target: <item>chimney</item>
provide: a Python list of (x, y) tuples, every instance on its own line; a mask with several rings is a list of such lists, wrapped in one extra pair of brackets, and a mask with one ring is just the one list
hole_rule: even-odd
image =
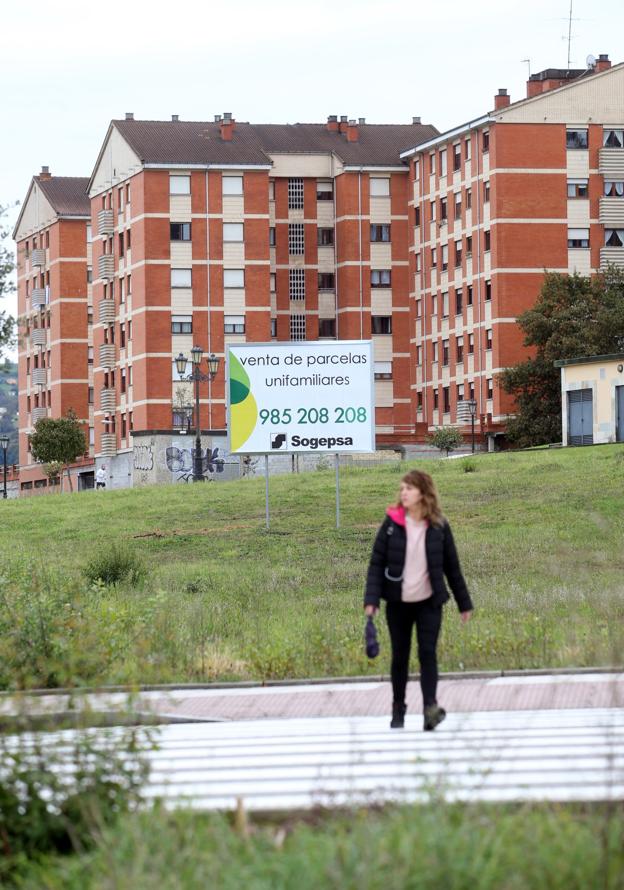
[(222, 116), (219, 114), (215, 114), (214, 117), (214, 122), (216, 123), (220, 123), (222, 120)]
[(39, 179), (44, 180), (48, 180), (52, 178), (52, 177), (50, 173), (49, 166), (46, 165), (41, 167), (41, 172), (39, 176)]
[(364, 117), (360, 117), (359, 119), (358, 117), (358, 125), (361, 126), (365, 125), (366, 121)]
[(125, 119), (128, 120), (134, 120), (134, 113), (132, 112), (126, 112), (125, 115)]
[(346, 133), (348, 124), (348, 116), (344, 115), (340, 116), (339, 128), (339, 132), (342, 133)]
[(326, 129), (332, 132), (338, 132), (338, 120), (337, 115), (330, 115), (327, 119)]
[(355, 119), (348, 121), (346, 132), (347, 142), (357, 142), (359, 138), (359, 130), (357, 125)]
[(413, 116), (412, 119), (412, 125), (420, 125), (421, 123), (421, 117), (419, 116)]
[(511, 101), (507, 89), (499, 88), (497, 95), (494, 98), (495, 105), (494, 106), (495, 110), (497, 110), (509, 106)]
[(232, 141), (235, 127), (235, 122), (230, 112), (225, 112), (223, 115), (223, 119), (220, 123), (220, 131), (222, 140), (227, 141)]
[(179, 115), (175, 114), (172, 114), (171, 117), (172, 122), (178, 122), (179, 120)]
[(611, 67), (611, 62), (607, 54), (600, 54), (596, 62), (595, 69), (594, 69), (596, 73), (607, 70)]

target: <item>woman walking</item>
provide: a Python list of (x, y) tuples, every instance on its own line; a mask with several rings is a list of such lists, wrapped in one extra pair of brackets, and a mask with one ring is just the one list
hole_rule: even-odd
[(451, 529), (441, 510), (438, 494), (431, 475), (414, 469), (401, 479), (398, 504), (390, 507), (375, 539), (367, 577), (364, 604), (367, 616), (378, 613), (381, 598), (386, 600), (386, 615), (392, 650), (391, 674), (393, 693), (393, 702), (391, 728), (403, 728), (406, 709), (405, 694), (407, 685), (412, 634), (415, 624), (424, 712), (424, 730), (431, 731), (446, 717), (446, 711), (438, 705), (436, 695), (438, 676), (436, 647), (442, 620), (442, 609), (449, 596), (444, 577), (448, 580), (464, 623), (470, 619), (473, 605), (463, 577)]

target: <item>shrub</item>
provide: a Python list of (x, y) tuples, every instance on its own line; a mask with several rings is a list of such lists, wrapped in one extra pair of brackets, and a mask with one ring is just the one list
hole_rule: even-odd
[(477, 464), (475, 459), (471, 458), (466, 458), (459, 463), (461, 463), (461, 467), (464, 473), (472, 473), (477, 471)]
[(452, 427), (439, 427), (434, 430), (432, 434), (426, 437), (427, 442), (442, 451), (445, 451), (447, 456), (453, 450), (457, 449), (463, 442), (463, 437), (460, 431)]
[(83, 571), (85, 576), (90, 583), (100, 583), (108, 586), (125, 581), (133, 585), (137, 585), (145, 579), (146, 573), (146, 567), (135, 551), (125, 545), (113, 544), (109, 549), (95, 554), (87, 564)]

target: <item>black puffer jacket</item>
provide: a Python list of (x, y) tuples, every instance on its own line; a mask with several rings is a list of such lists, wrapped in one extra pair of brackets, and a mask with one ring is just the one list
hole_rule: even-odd
[[(375, 540), (367, 577), (364, 601), (365, 605), (379, 606), (380, 600), (400, 601), (406, 550), (406, 533), (404, 511), (400, 508), (391, 508), (380, 528)], [(441, 605), (449, 599), (449, 594), (444, 578), (445, 574), (460, 612), (471, 611), (473, 606), (461, 569), (457, 552), (449, 524), (445, 521), (444, 525), (440, 527), (429, 524), (426, 532), (425, 543), (429, 576), (433, 592), (431, 602), (436, 605)]]

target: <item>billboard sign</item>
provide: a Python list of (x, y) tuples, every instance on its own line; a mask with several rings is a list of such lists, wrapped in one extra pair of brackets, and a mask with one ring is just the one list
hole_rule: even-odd
[(371, 341), (289, 342), (263, 344), (228, 344), (227, 349), (228, 434), (231, 453), (259, 453), (264, 454), (318, 452), (374, 452), (374, 368)]

